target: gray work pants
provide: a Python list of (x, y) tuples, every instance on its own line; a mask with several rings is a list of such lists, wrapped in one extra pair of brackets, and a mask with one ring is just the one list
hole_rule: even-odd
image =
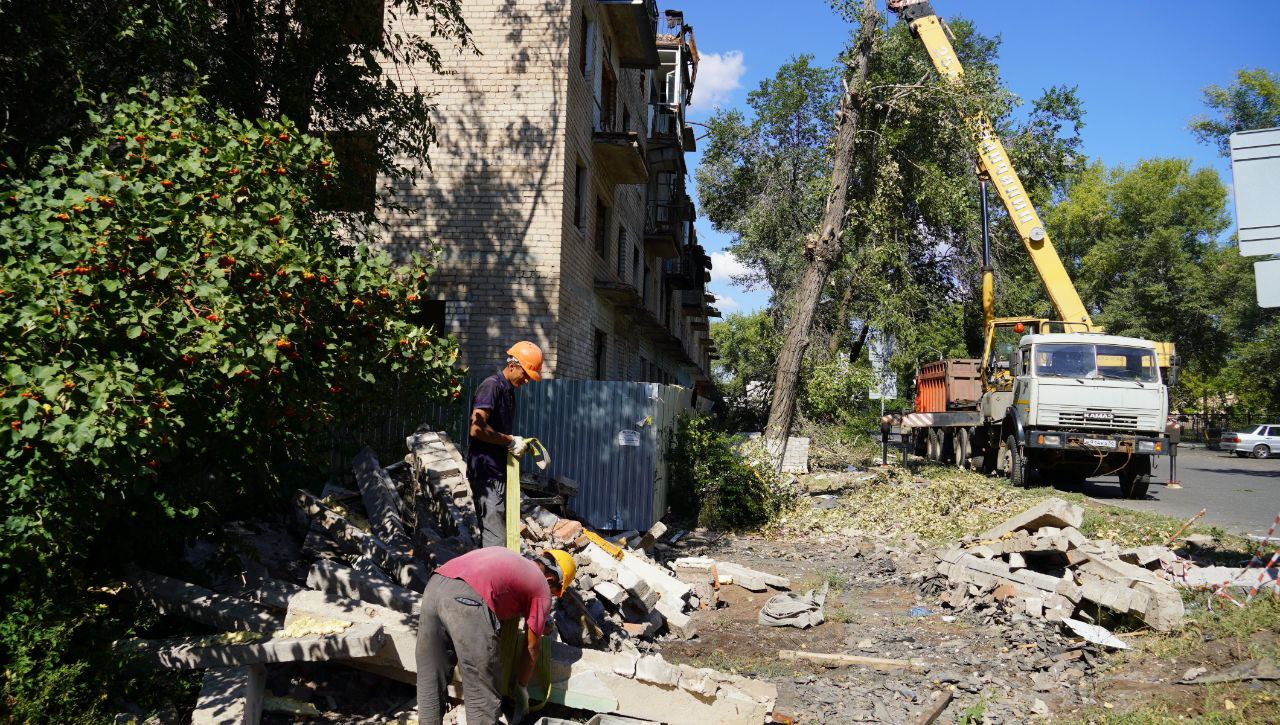
[(498, 623), (496, 616), (471, 586), (462, 580), (433, 575), (424, 589), (416, 647), (418, 720), (421, 725), (440, 725), (445, 711), (446, 690), (452, 676), (453, 654), (461, 671), (466, 718), (469, 725), (492, 725), (498, 722), (501, 704), (497, 685), (500, 675)]
[(490, 479), (481, 481), (471, 481), (470, 486), (481, 531), (481, 546), (506, 546), (505, 498), (506, 488), (506, 479)]

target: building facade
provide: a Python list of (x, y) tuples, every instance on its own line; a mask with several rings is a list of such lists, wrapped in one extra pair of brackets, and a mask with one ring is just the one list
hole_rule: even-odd
[[(438, 141), (420, 178), (396, 187), (396, 200), (412, 212), (386, 214), (388, 249), (398, 257), (440, 249), (431, 311), (460, 340), (461, 364), (483, 373), (502, 363), (506, 346), (518, 339), (534, 340), (546, 353), (544, 373), (558, 378), (645, 381), (708, 387), (712, 348), (707, 323), (716, 313), (706, 292), (710, 263), (693, 230), (694, 208), (686, 193), (685, 154), (694, 149), (694, 136), (684, 117), (696, 78), (697, 54), (691, 31), (678, 11), (666, 13), (661, 34), (654, 0), (548, 0), (534, 4), (500, 0), (465, 0), (462, 6), (478, 52), (445, 57), (446, 72), (438, 75), (423, 67), (411, 85), (434, 97)], [(404, 17), (393, 21), (426, 36), (431, 30), (426, 22)]]

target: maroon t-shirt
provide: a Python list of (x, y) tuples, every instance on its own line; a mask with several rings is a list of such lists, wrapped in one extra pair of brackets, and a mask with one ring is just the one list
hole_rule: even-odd
[(550, 589), (540, 567), (535, 563), (504, 547), (493, 546), (474, 550), (451, 560), (436, 570), (439, 575), (464, 581), (476, 591), (500, 621), (525, 616), (530, 631), (539, 636), (543, 636), (551, 602)]

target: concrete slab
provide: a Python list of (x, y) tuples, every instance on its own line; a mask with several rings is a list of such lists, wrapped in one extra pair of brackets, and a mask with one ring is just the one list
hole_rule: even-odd
[(187, 637), (168, 640), (135, 640), (127, 645), (128, 649), (169, 669), (200, 669), (254, 664), (305, 661), (327, 661), (372, 656), (383, 646), (384, 638), (381, 626), (375, 624), (349, 625), (341, 631), (303, 636), (282, 636), (258, 641), (228, 642), (226, 634), (203, 637)]
[(1036, 531), (1042, 527), (1049, 526), (1060, 528), (1073, 527), (1078, 529), (1083, 520), (1083, 508), (1060, 499), (1051, 497), (997, 526), (981, 534), (981, 539), (998, 539), (1007, 534), (1021, 530)]
[(265, 687), (265, 669), (260, 663), (233, 667), (217, 667), (208, 669), (204, 676), (201, 690), (191, 720), (191, 725), (258, 725), (261, 719), (262, 704)]

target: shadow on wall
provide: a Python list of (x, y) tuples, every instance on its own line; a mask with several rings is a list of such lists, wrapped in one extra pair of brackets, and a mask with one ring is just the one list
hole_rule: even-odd
[[(402, 181), (393, 188), (398, 200), (413, 210), (413, 215), (391, 221), (390, 250), (402, 260), (414, 251), (425, 251), (432, 237), (442, 248), (435, 280), (440, 287), (435, 299), (445, 299), (447, 331), (460, 335), (460, 363), (485, 374), (503, 361), (506, 348), (518, 339), (531, 339), (549, 352), (545, 371), (555, 374), (554, 336), (559, 288), (558, 257), (562, 229), (561, 178), (565, 164), (555, 153), (563, 148), (565, 75), (569, 26), (566, 2), (545, 2), (528, 11), (529, 5), (507, 0), (493, 16), (505, 32), (498, 48), (484, 48), (487, 29), (474, 28), (482, 56), (462, 58), (451, 73), (421, 82), (422, 91), (437, 94), (439, 143), (432, 165), (417, 182)], [(536, 57), (563, 48), (563, 57)]]

